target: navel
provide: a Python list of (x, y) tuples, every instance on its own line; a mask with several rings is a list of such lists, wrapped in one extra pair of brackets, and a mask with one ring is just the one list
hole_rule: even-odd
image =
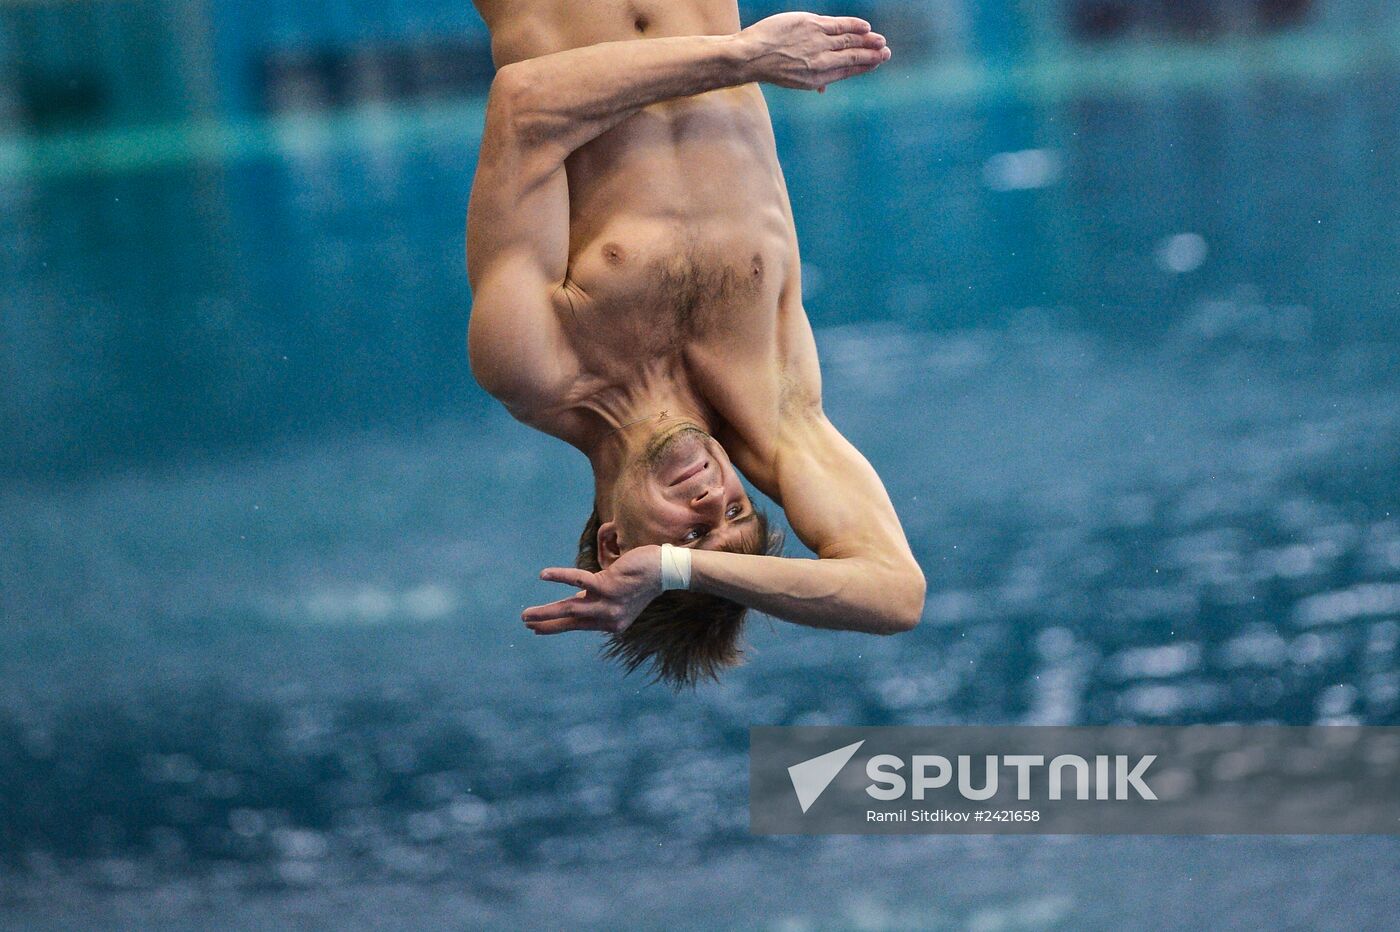
[(750, 266), (750, 274), (753, 281), (758, 283), (762, 280), (764, 272), (764, 262), (761, 254), (755, 253), (752, 258)]
[(638, 33), (645, 33), (650, 24), (648, 19), (645, 15), (637, 14), (635, 18), (635, 28)]
[(608, 264), (616, 266), (624, 263), (626, 259), (626, 254), (623, 248), (619, 244), (612, 242), (608, 242), (603, 245), (602, 250), (603, 255)]

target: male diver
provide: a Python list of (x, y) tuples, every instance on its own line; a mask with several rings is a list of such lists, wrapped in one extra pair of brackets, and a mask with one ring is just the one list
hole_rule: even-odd
[[(885, 40), (861, 19), (785, 12), (740, 30), (736, 0), (480, 0), (497, 67), (468, 214), (467, 259), (473, 295), (468, 349), (474, 377), (519, 420), (576, 446), (592, 464), (595, 498), (574, 566), (545, 569), (540, 578), (574, 587), (574, 596), (526, 610), (522, 619), (538, 635), (583, 630), (609, 633), (607, 652), (630, 670), (643, 665), (674, 686), (693, 684), (737, 662), (746, 607), (803, 625), (885, 634), (911, 629), (921, 616), (926, 586), (879, 475), (823, 414), (817, 350), (801, 299), (798, 243), (766, 105), (757, 82), (822, 91), (830, 83), (872, 71), (891, 57)], [(744, 490), (739, 473), (783, 508), (793, 530), (819, 559), (782, 558), (777, 539)]]

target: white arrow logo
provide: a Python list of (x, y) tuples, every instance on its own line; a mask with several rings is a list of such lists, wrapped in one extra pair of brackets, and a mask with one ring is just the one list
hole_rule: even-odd
[(863, 740), (788, 767), (788, 771), (802, 811), (804, 814), (825, 790), (863, 744)]

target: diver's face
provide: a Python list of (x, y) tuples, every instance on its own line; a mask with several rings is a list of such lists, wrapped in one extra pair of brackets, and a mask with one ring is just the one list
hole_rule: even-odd
[(619, 548), (625, 550), (641, 545), (666, 543), (702, 549), (736, 550), (745, 536), (758, 532), (755, 512), (736, 471), (720, 444), (707, 434), (694, 427), (682, 427), (657, 438), (645, 454), (633, 465), (619, 490), (616, 510)]

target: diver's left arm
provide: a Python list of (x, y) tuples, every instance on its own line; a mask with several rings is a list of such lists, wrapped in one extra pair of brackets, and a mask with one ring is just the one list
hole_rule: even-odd
[(785, 422), (774, 465), (775, 497), (783, 507), (794, 532), (819, 558), (814, 560), (694, 550), (690, 588), (730, 599), (784, 620), (811, 626), (886, 634), (908, 630), (918, 623), (924, 604), (926, 579), (912, 554), (885, 487), (872, 466), (815, 405), (806, 413)]
[[(797, 536), (817, 554), (818, 559), (787, 558), (707, 550), (691, 550), (690, 589), (719, 596), (787, 621), (810, 626), (888, 635), (913, 629), (923, 612), (925, 579), (909, 548), (885, 488), (872, 467), (818, 410), (786, 426), (775, 471), (779, 487), (768, 490), (780, 501)], [(622, 631), (662, 589), (661, 548), (651, 544), (629, 549), (606, 569), (596, 573), (568, 566), (545, 569), (540, 578), (577, 587), (575, 596), (525, 610), (523, 620), (538, 635), (581, 630)]]

